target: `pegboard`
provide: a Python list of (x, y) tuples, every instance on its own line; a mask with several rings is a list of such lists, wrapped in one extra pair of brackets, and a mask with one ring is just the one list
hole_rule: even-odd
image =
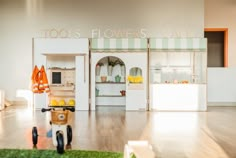
[(64, 78), (64, 85), (67, 86), (75, 85), (75, 70), (64, 70), (64, 76), (63, 74)]

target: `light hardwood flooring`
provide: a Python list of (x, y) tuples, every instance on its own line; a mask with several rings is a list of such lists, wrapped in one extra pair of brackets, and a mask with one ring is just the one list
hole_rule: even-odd
[[(155, 153), (158, 158), (236, 158), (236, 107), (209, 107), (207, 112), (127, 112), (120, 108), (100, 108), (96, 111), (89, 112), (87, 111), (77, 111), (71, 115), (69, 121), (73, 129), (73, 134), (72, 149), (94, 150), (111, 151), (116, 151), (123, 152), (124, 146), (128, 140), (148, 140), (153, 147)], [(49, 124), (50, 118), (50, 114), (37, 111), (28, 110), (24, 107), (19, 107), (9, 107), (0, 112), (0, 148), (21, 148), (32, 149), (32, 139), (31, 132), (33, 126), (37, 126), (39, 133), (38, 149), (55, 149), (50, 138), (46, 138), (46, 132), (51, 129)]]

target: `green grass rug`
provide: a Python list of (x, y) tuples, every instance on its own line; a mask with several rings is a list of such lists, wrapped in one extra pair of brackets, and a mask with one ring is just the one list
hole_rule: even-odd
[(75, 150), (67, 150), (62, 154), (58, 154), (56, 150), (46, 150), (32, 149), (34, 150), (26, 149), (0, 149), (0, 158), (123, 158), (123, 153), (114, 152), (96, 151)]

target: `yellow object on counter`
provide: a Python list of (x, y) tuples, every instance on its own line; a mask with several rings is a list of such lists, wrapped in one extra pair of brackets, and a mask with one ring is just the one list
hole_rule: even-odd
[(63, 99), (59, 101), (59, 106), (65, 106), (66, 104), (65, 100)]
[(75, 106), (75, 100), (74, 99), (70, 99), (68, 103), (69, 106)]
[(57, 106), (58, 104), (57, 100), (53, 99), (50, 101), (50, 105), (53, 106)]
[(143, 81), (143, 77), (141, 76), (131, 76), (129, 75), (127, 79), (130, 83), (142, 83)]

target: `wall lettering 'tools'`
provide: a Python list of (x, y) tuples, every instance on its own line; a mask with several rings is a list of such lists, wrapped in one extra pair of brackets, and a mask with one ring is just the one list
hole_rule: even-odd
[(80, 30), (78, 29), (73, 29), (69, 30), (65, 29), (58, 29), (52, 28), (54, 29), (48, 29), (42, 30), (42, 37), (47, 38), (80, 38)]

